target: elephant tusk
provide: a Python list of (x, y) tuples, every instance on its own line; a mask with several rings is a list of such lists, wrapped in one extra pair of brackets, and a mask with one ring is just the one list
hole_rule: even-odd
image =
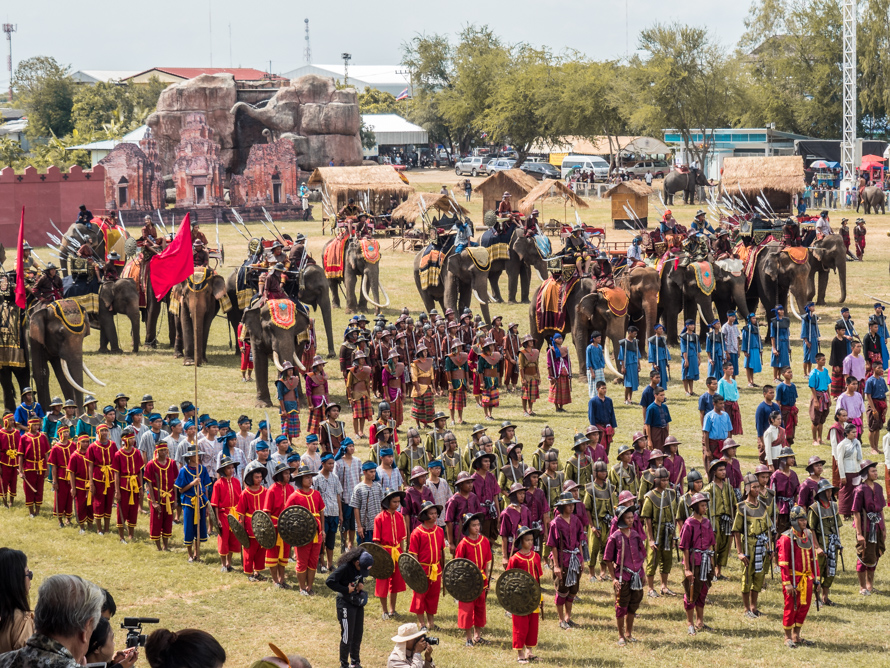
[(803, 321), (797, 309), (795, 302), (796, 300), (792, 297), (789, 301), (790, 310), (798, 321)]
[(362, 293), (366, 300), (374, 306), (378, 308), (384, 308), (388, 306), (390, 302), (388, 297), (385, 291), (378, 281), (378, 286), (379, 290), (383, 292), (386, 302), (385, 304), (379, 304), (372, 299), (368, 293), (363, 274), (361, 284), (361, 289)]
[(296, 365), (299, 370), (304, 372), (306, 371), (305, 367), (299, 359), (296, 354), (295, 352), (293, 355), (293, 359)]
[(623, 374), (619, 373), (613, 364), (611, 360), (611, 355), (608, 346), (609, 341), (607, 338), (604, 344), (604, 354), (605, 362), (610, 371), (615, 374), (619, 378), (624, 378)]
[(539, 277), (542, 281), (546, 281), (546, 275), (540, 269), (536, 267), (536, 270), (539, 276)]
[(480, 304), (481, 305), (487, 305), (487, 302), (483, 301), (481, 297), (479, 295), (476, 289), (473, 289), (473, 294), (474, 296)]
[(82, 364), (83, 369), (86, 374), (95, 382), (102, 387), (106, 387), (106, 383), (103, 382), (96, 377), (89, 369), (85, 364)]
[(87, 395), (89, 394), (89, 391), (84, 388), (74, 381), (70, 373), (67, 363), (63, 357), (61, 360), (62, 370), (64, 375), (66, 379), (73, 388), (77, 391)]
[(281, 363), (277, 351), (273, 351), (273, 361), (275, 366), (279, 373), (283, 372), (284, 368)]
[(708, 322), (704, 315), (700, 304), (697, 304), (698, 313), (699, 313), (701, 320), (706, 324), (704, 325), (710, 326), (710, 322)]

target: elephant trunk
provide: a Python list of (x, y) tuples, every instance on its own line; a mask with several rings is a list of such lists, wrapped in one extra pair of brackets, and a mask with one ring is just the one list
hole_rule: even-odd
[(847, 282), (846, 261), (844, 260), (838, 264), (837, 270), (840, 286), (840, 297), (839, 302), (844, 303), (846, 299), (847, 289)]

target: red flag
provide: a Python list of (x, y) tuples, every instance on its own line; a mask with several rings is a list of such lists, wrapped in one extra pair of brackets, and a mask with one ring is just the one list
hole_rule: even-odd
[(151, 280), (155, 295), (155, 298), (159, 300), (166, 296), (173, 286), (181, 282), (194, 273), (194, 260), (190, 222), (190, 214), (187, 213), (182, 222), (174, 239), (166, 249), (151, 261)]
[(16, 277), (15, 300), (17, 307), (24, 309), (27, 305), (27, 294), (25, 284), (25, 279), (23, 261), (24, 229), (24, 208), (23, 206), (18, 236), (16, 266)]

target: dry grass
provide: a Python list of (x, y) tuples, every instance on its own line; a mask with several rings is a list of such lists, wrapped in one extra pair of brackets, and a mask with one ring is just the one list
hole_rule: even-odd
[[(308, 599), (247, 582), (242, 574), (219, 574), (214, 542), (205, 545), (206, 564), (188, 565), (177, 526), (173, 554), (158, 554), (147, 540), (147, 519), (140, 517), (136, 544), (121, 545), (114, 536), (78, 535), (72, 529), (59, 530), (47, 516), (29, 522), (20, 501), (13, 512), (0, 510), (3, 544), (26, 550), (35, 576), (33, 602), (41, 579), (55, 572), (79, 573), (112, 590), (118, 602), (118, 615), (157, 616), (169, 628), (200, 627), (215, 633), (228, 652), (230, 666), (245, 666), (267, 652), (270, 640), (287, 652), (303, 653), (317, 666), (336, 666), (338, 631), (331, 593), (320, 583), (318, 598)], [(575, 618), (584, 628), (569, 632), (558, 630), (549, 577), (544, 580), (547, 602), (538, 651), (544, 664), (554, 666), (616, 666), (624, 664), (691, 666), (744, 664), (753, 666), (884, 665), (888, 648), (885, 626), (889, 589), (886, 562), (879, 566), (876, 597), (860, 598), (854, 572), (853, 537), (849, 526), (841, 532), (847, 549), (847, 574), (839, 574), (832, 596), (839, 606), (811, 612), (804, 634), (820, 643), (816, 648), (788, 651), (781, 642), (781, 590), (773, 583), (760, 599), (765, 616), (753, 623), (742, 616), (738, 566), (733, 558), (728, 571), (730, 579), (712, 588), (713, 605), (706, 608), (707, 622), (717, 631), (688, 637), (680, 599), (644, 600), (637, 626), (638, 646), (616, 648), (612, 594), (607, 584), (584, 581)], [(145, 392), (153, 394), (160, 408), (193, 397), (194, 369), (186, 368), (166, 349), (114, 357), (97, 355), (98, 336), (96, 332), (86, 340), (89, 367), (109, 385), (96, 395), (104, 405), (120, 390), (137, 400)], [(212, 328), (208, 366), (198, 369), (198, 406), (210, 415), (232, 419), (245, 412), (258, 422), (265, 412), (254, 407), (254, 385), (241, 383), (236, 358), (228, 344), (225, 323), (221, 318)], [(482, 664), (497, 667), (514, 665), (509, 621), (491, 597), (487, 635), (492, 645), (468, 650), (456, 628), (456, 604), (443, 598), (440, 617), (442, 645), (435, 652), (437, 665), (465, 668)], [(871, 216), (866, 261), (849, 265), (849, 306), (857, 323), (864, 326), (873, 301), (864, 294), (886, 295), (889, 217)], [(545, 401), (537, 405), (538, 417), (523, 418), (517, 396), (505, 394), (496, 416), (518, 422), (520, 439), (533, 444), (545, 423), (556, 429), (558, 447), (567, 453), (572, 434), (586, 425), (586, 384), (576, 380), (570, 412), (557, 416)], [(423, 308), (411, 276), (412, 253), (391, 253), (384, 241), (383, 281), (394, 302), (386, 314), (391, 320), (404, 305), (416, 314)], [(688, 467), (699, 463), (699, 421), (695, 403), (674, 384), (669, 386), (668, 399), (674, 419), (673, 432), (681, 438)], [(383, 666), (398, 623), (381, 621), (376, 600), (367, 607), (363, 662), (367, 666)], [(760, 398), (759, 390), (744, 390), (740, 400), (746, 433), (739, 440), (744, 471), (754, 465), (753, 411)], [(610, 239), (628, 240), (628, 234), (608, 228), (609, 202), (596, 200), (581, 213), (583, 221), (607, 229)], [(619, 424), (616, 446), (641, 426), (640, 408), (616, 406)], [(458, 180), (451, 172), (429, 171), (419, 176), (409, 174), (413, 186), (431, 192)], [(306, 232), (311, 252), (318, 258), (324, 241), (318, 222), (278, 224), (288, 232)], [(228, 226), (219, 228), (232, 269), (243, 249), (243, 240)], [(491, 311), (528, 328), (528, 305), (501, 305)], [(825, 324), (837, 317), (838, 286), (833, 278), (828, 289), (830, 306), (819, 309)], [(796, 448), (801, 463), (818, 450), (809, 444), (805, 417)], [(675, 217), (687, 223), (696, 207), (674, 206)], [(348, 316), (341, 309), (334, 313), (335, 332), (343, 332)], [(795, 344), (792, 360), (801, 390), (800, 347)], [(480, 197), (467, 205), (476, 221), (481, 219)], [(128, 348), (129, 335), (123, 320), (118, 323), (122, 346)], [(465, 415), (470, 424), (478, 420), (482, 412), (471, 406)], [(669, 582), (675, 591), (682, 590), (676, 565)], [(470, 430), (467, 425), (456, 428), (460, 443), (465, 443)], [(332, 381), (333, 395), (343, 398), (343, 381)], [(404, 594), (398, 604), (404, 620), (409, 598)], [(609, 387), (613, 400), (621, 397), (618, 388)], [(357, 452), (363, 459), (367, 451), (363, 443)], [(770, 382), (763, 373), (757, 382)]]

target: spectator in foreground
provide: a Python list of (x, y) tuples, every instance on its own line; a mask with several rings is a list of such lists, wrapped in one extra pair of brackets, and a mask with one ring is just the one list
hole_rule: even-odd
[(121, 651), (115, 652), (114, 645), (115, 635), (109, 620), (103, 614), (91, 636), (85, 658), (87, 664), (103, 663), (112, 668), (131, 668), (138, 659), (138, 648), (134, 647)]
[(145, 646), (145, 656), (151, 668), (220, 668), (226, 663), (226, 654), (224, 649), (212, 635), (204, 631), (196, 629), (184, 629), (178, 632), (173, 632), (167, 629), (158, 629), (148, 636)]
[(398, 634), (391, 639), (396, 644), (387, 661), (387, 668), (433, 668), (432, 655), (432, 648), (426, 641), (426, 631), (420, 629), (416, 623), (407, 623), (399, 626)]
[(270, 648), (275, 652), (275, 656), (268, 656), (254, 662), (249, 668), (312, 668), (310, 662), (304, 657), (292, 654), (288, 655), (284, 655), (278, 648), (270, 644)]
[(0, 656), (0, 668), (79, 668), (85, 656), (92, 633), (98, 622), (105, 596), (98, 586), (77, 576), (71, 575), (54, 575), (47, 578), (39, 588), (37, 604), (34, 613), (34, 623), (35, 631), (22, 648)]
[(30, 608), (29, 593), (33, 576), (27, 565), (27, 557), (24, 552), (6, 547), (0, 549), (0, 655), (21, 648), (32, 634), (34, 629), (33, 613)]

